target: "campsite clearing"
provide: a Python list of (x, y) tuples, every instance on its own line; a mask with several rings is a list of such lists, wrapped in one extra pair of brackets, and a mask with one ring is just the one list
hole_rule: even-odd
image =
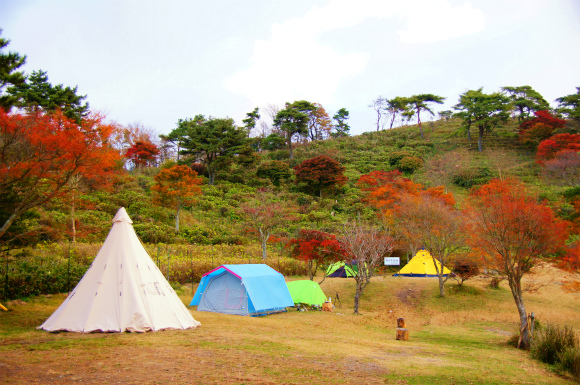
[[(290, 383), (373, 384), (569, 384), (569, 380), (554, 373), (549, 367), (530, 358), (529, 354), (506, 345), (507, 340), (517, 329), (518, 319), (511, 295), (504, 282), (499, 289), (488, 288), (489, 279), (479, 278), (468, 281), (462, 290), (450, 284), (447, 298), (438, 298), (437, 279), (381, 276), (374, 278), (363, 295), (360, 316), (352, 315), (354, 284), (352, 279), (326, 279), (321, 287), (337, 306), (332, 313), (316, 311), (300, 312), (294, 311), (262, 317), (246, 317), (190, 310), (203, 325), (196, 329), (138, 333), (50, 333), (35, 329), (64, 301), (65, 295), (43, 296), (6, 304), (11, 311), (0, 313), (0, 383), (22, 384), (55, 383), (192, 384), (245, 383), (268, 384)], [(566, 276), (555, 269), (546, 267), (531, 276), (536, 282), (553, 282), (538, 292), (526, 294), (527, 306), (542, 323), (568, 324), (580, 330), (580, 295), (565, 292), (560, 284)], [(410, 341), (395, 341), (397, 317), (405, 317), (410, 334)], [(184, 303), (190, 303), (194, 288), (184, 287), (179, 296)], [(411, 293), (403, 302), (398, 293), (405, 290)], [(335, 301), (338, 293), (340, 304)]]

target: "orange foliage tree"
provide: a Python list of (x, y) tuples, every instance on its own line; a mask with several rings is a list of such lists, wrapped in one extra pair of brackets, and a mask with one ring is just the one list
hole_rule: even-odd
[(192, 205), (195, 201), (195, 197), (201, 194), (201, 190), (199, 186), (203, 183), (203, 179), (198, 177), (197, 173), (186, 166), (178, 165), (173, 166), (162, 170), (154, 177), (155, 183), (151, 188), (154, 193), (154, 202), (174, 209), (176, 213), (175, 216), (175, 229), (179, 232), (179, 215), (181, 207), (185, 205)]
[(528, 273), (538, 260), (563, 248), (568, 235), (567, 223), (556, 218), (550, 208), (538, 202), (536, 198), (528, 195), (525, 186), (517, 180), (501, 180), (495, 179), (473, 192), (470, 197), (471, 209), (471, 246), (480, 253), (489, 267), (497, 271), (507, 279), (520, 317), (520, 340), (517, 347), (528, 349), (530, 345), (530, 337), (521, 281), (524, 274)]
[(414, 243), (423, 247), (430, 252), (439, 279), (439, 296), (444, 297), (444, 284), (450, 276), (444, 276), (444, 268), (449, 266), (453, 257), (465, 247), (465, 236), (463, 214), (453, 207), (454, 201), (445, 196), (437, 195), (438, 190), (429, 190), (416, 195), (406, 194), (401, 197), (393, 212), (397, 223), (396, 227), (403, 237), (410, 244)]
[(380, 214), (383, 218), (389, 218), (395, 205), (404, 195), (417, 196), (424, 194), (440, 200), (451, 207), (456, 203), (451, 193), (445, 193), (445, 188), (442, 186), (429, 188), (425, 190), (422, 185), (403, 177), (401, 172), (397, 170), (391, 171), (373, 171), (361, 176), (355, 185), (367, 193), (362, 201), (379, 210)]
[(0, 195), (3, 215), (0, 222), (0, 238), (4, 235), (15, 220), (28, 210), (41, 205), (73, 189), (70, 182), (76, 177), (96, 178), (113, 170), (118, 159), (118, 154), (110, 145), (109, 141), (112, 131), (112, 127), (103, 123), (103, 118), (95, 115), (83, 119), (78, 123), (69, 119), (59, 111), (49, 114), (40, 112), (27, 114), (9, 114), (0, 108)]

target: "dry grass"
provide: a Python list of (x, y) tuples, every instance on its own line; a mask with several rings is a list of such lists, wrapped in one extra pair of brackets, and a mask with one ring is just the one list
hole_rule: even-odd
[[(354, 281), (346, 279), (326, 279), (321, 286), (327, 295), (341, 300), (334, 312), (290, 312), (265, 317), (253, 318), (192, 311), (194, 317), (204, 325), (195, 330), (134, 334), (102, 334), (46, 333), (35, 329), (60, 303), (65, 296), (38, 297), (24, 304), (10, 304), (11, 312), (0, 313), (0, 383), (23, 384), (59, 383), (188, 384), (248, 383), (267, 384), (289, 383), (374, 384), (566, 384), (568, 380), (556, 375), (545, 365), (532, 360), (528, 354), (507, 346), (506, 341), (517, 328), (517, 313), (510, 293), (503, 282), (499, 290), (488, 288), (489, 279), (479, 278), (466, 282), (466, 289), (456, 291), (453, 285), (448, 286), (448, 296), (439, 299), (436, 279), (376, 277), (363, 295), (360, 316), (352, 315)], [(571, 325), (576, 329), (580, 328), (580, 295), (565, 292), (559, 282), (565, 277), (556, 269), (544, 267), (533, 276), (536, 281), (551, 284), (526, 296), (527, 310), (535, 312), (540, 321)], [(396, 321), (397, 317), (406, 317), (411, 341), (395, 341)], [(192, 288), (188, 287), (181, 298), (186, 304), (190, 301)]]

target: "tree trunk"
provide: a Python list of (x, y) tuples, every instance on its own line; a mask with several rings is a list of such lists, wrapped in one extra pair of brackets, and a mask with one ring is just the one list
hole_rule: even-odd
[(420, 129), (420, 133), (421, 139), (424, 139), (424, 134), (423, 129), (420, 118), (419, 110), (417, 110), (418, 125)]
[(72, 242), (76, 247), (76, 232), (75, 213), (75, 201), (74, 190), (73, 188), (72, 195), (71, 211), (72, 229)]
[(293, 154), (292, 141), (291, 136), (290, 134), (288, 139), (289, 151), (289, 155), (290, 159), (293, 159)]
[(208, 166), (208, 172), (209, 176), (208, 185), (214, 185), (215, 178), (215, 174), (216, 174), (215, 170), (211, 169)]
[(471, 135), (470, 127), (468, 125), (467, 130), (468, 141), (471, 143), (472, 140)]
[(267, 242), (269, 238), (270, 233), (268, 232), (264, 232), (260, 227), (259, 231), (261, 236), (262, 252), (262, 258), (265, 263), (267, 256)]
[(438, 273), (439, 285), (439, 293), (440, 297), (445, 297), (444, 288), (444, 282), (445, 282), (443, 278), (443, 273), (442, 271)]
[(178, 206), (176, 211), (175, 220), (175, 226), (176, 232), (179, 232), (179, 220), (180, 206)]
[(357, 280), (356, 287), (354, 302), (354, 314), (359, 314), (358, 310), (359, 308), (359, 302), (362, 291), (362, 281), (360, 284)]
[(483, 127), (481, 127), (479, 128), (478, 145), (478, 151), (481, 152), (482, 152), (482, 142), (484, 130)]
[(521, 287), (521, 282), (515, 278), (508, 276), (508, 281), (518, 312), (520, 319), (520, 338), (518, 344), (518, 348), (528, 350), (530, 346), (531, 341), (528, 326), (528, 319), (524, 303)]

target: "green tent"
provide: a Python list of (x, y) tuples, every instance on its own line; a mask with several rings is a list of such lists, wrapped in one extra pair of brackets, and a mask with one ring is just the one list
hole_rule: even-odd
[(358, 274), (358, 267), (356, 264), (348, 265), (343, 261), (340, 262), (337, 262), (329, 266), (326, 272), (326, 276), (331, 277), (339, 277), (343, 278), (354, 277)]
[(317, 283), (310, 280), (299, 280), (287, 282), (287, 286), (293, 301), (295, 304), (302, 303), (312, 305), (317, 305), (321, 306), (327, 298)]

